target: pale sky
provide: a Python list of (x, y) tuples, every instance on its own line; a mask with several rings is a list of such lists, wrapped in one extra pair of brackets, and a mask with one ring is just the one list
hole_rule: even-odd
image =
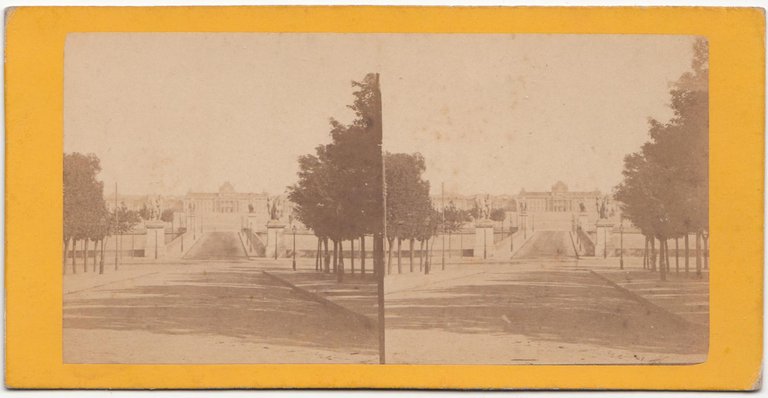
[(296, 180), (297, 157), (328, 141), (329, 117), (348, 122), (353, 114), (345, 107), (352, 102), (351, 80), (360, 80), (367, 72), (381, 73), (385, 149), (394, 152), (421, 152), (427, 160), (427, 176), (436, 194), (442, 181), (451, 192), (499, 194), (548, 189), (556, 180), (563, 180), (573, 190), (609, 190), (621, 180), (622, 158), (647, 140), (647, 118), (669, 119), (669, 85), (690, 67), (693, 37), (641, 35), (335, 34), (69, 33), (65, 50), (64, 152), (94, 152), (103, 160), (101, 178), (109, 188), (117, 181), (123, 194), (182, 194), (188, 191), (214, 191), (227, 180), (239, 191), (280, 193)]

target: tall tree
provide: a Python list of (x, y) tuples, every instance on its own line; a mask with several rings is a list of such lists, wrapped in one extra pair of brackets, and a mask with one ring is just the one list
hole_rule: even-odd
[(400, 256), (399, 247), (402, 240), (416, 240), (419, 235), (419, 230), (432, 208), (431, 200), (429, 196), (429, 182), (422, 179), (422, 175), (426, 169), (426, 164), (422, 154), (385, 153), (385, 160), (386, 174), (387, 232), (389, 265), (391, 266), (391, 253), (396, 239), (398, 244), (398, 260)]
[[(682, 75), (670, 92), (673, 116), (667, 123), (651, 119), (649, 123), (650, 141), (643, 145), (640, 151), (629, 155), (625, 158), (624, 181), (616, 188), (615, 197), (620, 202), (625, 215), (647, 236), (660, 240), (660, 261), (666, 262), (667, 250), (667, 239), (684, 235), (686, 246), (686, 266), (688, 257), (688, 235), (692, 232), (696, 234), (698, 244), (699, 238), (708, 227), (708, 49), (706, 40), (700, 39), (694, 43), (694, 54), (691, 71)], [(660, 275), (663, 280), (668, 264), (660, 264)], [(651, 269), (655, 264), (655, 256), (652, 252)], [(697, 274), (700, 274), (700, 267), (697, 260)], [(653, 251), (654, 243), (652, 239), (651, 246)]]
[[(296, 204), (296, 218), (312, 230), (319, 240), (332, 239), (336, 254), (342, 240), (350, 240), (380, 231), (382, 218), (381, 157), (380, 146), (381, 140), (378, 110), (379, 106), (378, 83), (375, 75), (369, 73), (361, 82), (352, 82), (354, 102), (348, 107), (355, 112), (356, 117), (351, 124), (345, 125), (334, 119), (330, 120), (330, 143), (316, 147), (315, 154), (302, 156), (299, 160), (299, 182), (287, 188), (290, 200)], [(340, 281), (344, 270), (338, 256), (333, 256)]]
[(99, 158), (93, 154), (83, 154), (75, 152), (68, 154), (64, 154), (63, 163), (63, 230), (64, 262), (66, 262), (68, 246), (72, 248), (72, 273), (76, 272), (76, 261), (75, 251), (78, 241), (82, 240), (84, 244), (84, 256), (87, 256), (87, 241), (99, 232), (97, 227), (106, 210), (103, 195), (103, 183), (96, 178), (101, 169)]

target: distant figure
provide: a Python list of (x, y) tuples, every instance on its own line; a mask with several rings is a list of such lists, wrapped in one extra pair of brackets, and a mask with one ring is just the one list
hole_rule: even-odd
[(582, 213), (586, 212), (586, 207), (583, 202), (583, 201), (579, 203), (580, 211)]
[(254, 207), (252, 203), (249, 203), (248, 206), (248, 211), (249, 213), (253, 213), (254, 209)]

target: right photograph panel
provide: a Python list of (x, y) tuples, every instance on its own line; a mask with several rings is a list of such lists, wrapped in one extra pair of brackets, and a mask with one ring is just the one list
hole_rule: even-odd
[(386, 362), (392, 364), (695, 364), (707, 359), (709, 326), (708, 127), (708, 45), (705, 38), (689, 36), (631, 35), (476, 35), (408, 35), (378, 38), (380, 47), (397, 46), (381, 66), (386, 214), (384, 266)]

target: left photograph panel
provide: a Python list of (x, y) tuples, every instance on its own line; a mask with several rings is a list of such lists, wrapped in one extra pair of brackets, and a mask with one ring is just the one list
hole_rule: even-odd
[(383, 346), (382, 301), (383, 218), (381, 96), (376, 62), (343, 56), (360, 52), (343, 41), (323, 40), (304, 34), (76, 33), (66, 36), (64, 78), (63, 231), (63, 359), (65, 363), (196, 364), (217, 363), (380, 363)]

